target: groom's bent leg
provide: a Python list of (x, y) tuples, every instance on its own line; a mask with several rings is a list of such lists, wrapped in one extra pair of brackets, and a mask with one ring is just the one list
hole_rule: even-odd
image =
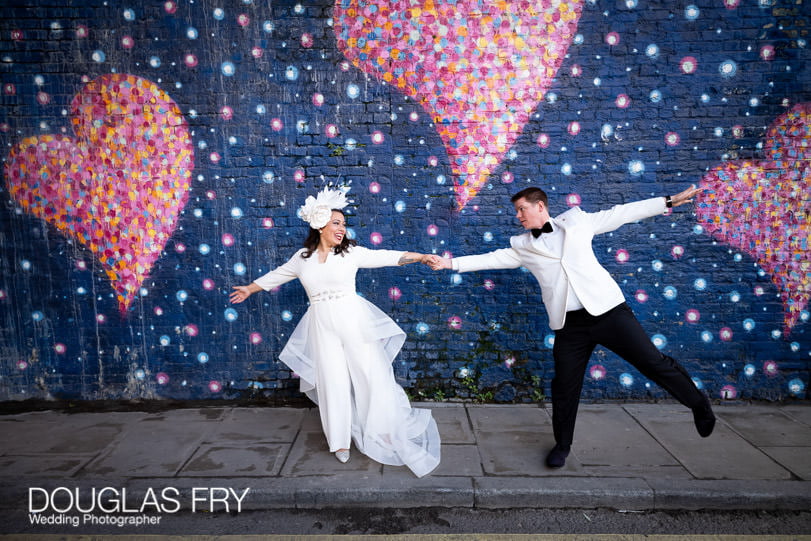
[(623, 304), (612, 310), (609, 317), (604, 319), (598, 327), (598, 342), (616, 353), (635, 367), (645, 376), (664, 389), (682, 404), (692, 409), (700, 407), (706, 402), (706, 398), (696, 386), (686, 370), (672, 357), (662, 354), (651, 341), (627, 304)]
[(572, 444), (577, 413), (587, 363), (595, 346), (590, 337), (590, 328), (588, 323), (576, 317), (567, 316), (567, 322), (563, 329), (556, 331), (553, 352), (555, 368), (555, 375), (551, 384), (553, 412), (553, 430), (556, 443), (567, 450)]

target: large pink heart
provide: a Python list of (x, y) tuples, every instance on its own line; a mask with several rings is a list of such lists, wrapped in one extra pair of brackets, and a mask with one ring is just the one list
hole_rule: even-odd
[(120, 309), (126, 311), (175, 228), (179, 213), (186, 203), (193, 164), (193, 148), (184, 117), (172, 99), (153, 82), (133, 75), (109, 74), (90, 81), (72, 101), (72, 121), (76, 138), (58, 135), (48, 135), (26, 138), (13, 148), (5, 166), (6, 177), (11, 195), (25, 211), (45, 220), (89, 249), (100, 261), (116, 292)]
[(576, 30), (582, 7), (582, 0), (561, 1), (539, 0), (459, 0), (452, 2), (425, 0), (336, 0), (334, 13), (337, 44), (346, 57), (365, 72), (381, 79), (417, 99), (431, 116), (448, 153), (455, 179), (457, 204), (460, 209), (477, 193), (517, 138), (554, 78)]
[(702, 179), (701, 186), (707, 188), (697, 199), (697, 220), (716, 238), (751, 255), (765, 271), (769, 273), (781, 296), (784, 309), (785, 334), (789, 333), (811, 298), (811, 259), (808, 252), (811, 247), (811, 199), (809, 190), (811, 180), (811, 103), (802, 103), (777, 118), (768, 130), (764, 150), (765, 159), (760, 161), (743, 161), (727, 163), (712, 170)]

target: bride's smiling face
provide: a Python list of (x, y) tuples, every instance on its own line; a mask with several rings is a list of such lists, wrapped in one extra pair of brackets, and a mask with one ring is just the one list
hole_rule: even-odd
[(332, 211), (332, 215), (329, 222), (320, 230), (320, 235), (321, 241), (326, 243), (331, 248), (340, 245), (346, 234), (346, 223), (344, 215), (338, 211)]

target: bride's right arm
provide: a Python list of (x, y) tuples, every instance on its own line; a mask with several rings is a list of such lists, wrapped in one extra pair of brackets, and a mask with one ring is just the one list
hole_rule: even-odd
[(269, 272), (245, 286), (233, 286), (235, 291), (231, 293), (230, 297), (231, 303), (240, 303), (247, 299), (252, 294), (263, 290), (267, 291), (297, 278), (299, 269), (302, 259), (298, 252), (284, 264)]

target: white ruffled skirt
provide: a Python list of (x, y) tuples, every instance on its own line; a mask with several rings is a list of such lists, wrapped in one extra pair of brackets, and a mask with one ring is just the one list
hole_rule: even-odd
[(440, 436), (430, 410), (412, 408), (404, 391), (394, 378), (392, 363), (405, 341), (405, 334), (393, 320), (371, 303), (356, 294), (350, 294), (340, 298), (313, 302), (295, 329), (279, 357), (289, 367), (300, 377), (300, 390), (318, 405), (323, 427), (331, 452), (349, 447), (350, 435), (358, 451), (383, 464), (408, 467), (420, 478), (435, 469), (440, 460)]

